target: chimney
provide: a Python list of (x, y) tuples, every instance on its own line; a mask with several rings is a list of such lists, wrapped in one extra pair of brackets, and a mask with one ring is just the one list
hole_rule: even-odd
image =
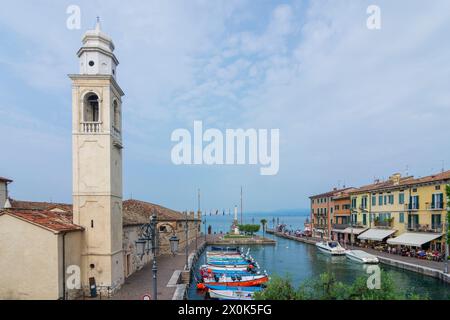
[(398, 185), (400, 183), (401, 175), (400, 173), (397, 173), (393, 174), (393, 175), (389, 177), (389, 180), (393, 182), (394, 185)]

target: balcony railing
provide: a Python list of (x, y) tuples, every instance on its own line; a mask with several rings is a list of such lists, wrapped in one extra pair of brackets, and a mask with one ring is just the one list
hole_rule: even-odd
[(427, 209), (430, 210), (443, 210), (444, 208), (444, 203), (442, 202), (437, 202), (435, 203), (427, 204)]
[(346, 227), (350, 227), (350, 224), (333, 224), (333, 229), (342, 230), (348, 228)]
[[(413, 224), (409, 223), (407, 229), (408, 227), (408, 231), (423, 232), (431, 232), (435, 229), (429, 227), (431, 226), (427, 224)], [(436, 227), (439, 225), (433, 225)], [(442, 226), (441, 229), (442, 231)], [(437, 231), (437, 228), (436, 229)]]
[(374, 223), (375, 226), (378, 227), (387, 227), (385, 228), (392, 227), (393, 225), (393, 221), (391, 220), (381, 220), (379, 221), (375, 220)]
[(102, 131), (102, 123), (100, 122), (82, 122), (81, 125), (81, 131), (84, 133), (98, 133)]
[(408, 210), (412, 211), (417, 210), (419, 210), (420, 206), (419, 207), (419, 203), (411, 203), (409, 204), (405, 204), (405, 208)]

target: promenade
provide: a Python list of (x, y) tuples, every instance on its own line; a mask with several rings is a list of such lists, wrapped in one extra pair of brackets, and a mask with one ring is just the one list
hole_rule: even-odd
[[(174, 256), (172, 255), (161, 255), (157, 257), (157, 266), (158, 270), (157, 275), (157, 284), (158, 300), (172, 300), (179, 286), (178, 279), (172, 280), (176, 278), (182, 279), (180, 272), (184, 269), (186, 258), (184, 248)], [(127, 278), (121, 289), (109, 299), (116, 300), (142, 300), (142, 297), (146, 294), (151, 295), (153, 286), (152, 267), (152, 261), (144, 267)], [(199, 250), (205, 243), (204, 236), (197, 238), (197, 246)], [(196, 253), (194, 240), (189, 246), (189, 255)]]

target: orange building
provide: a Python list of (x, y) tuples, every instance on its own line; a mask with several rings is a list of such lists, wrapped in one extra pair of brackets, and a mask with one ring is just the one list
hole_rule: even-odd
[[(341, 197), (345, 194), (345, 191), (351, 190), (354, 188), (345, 188), (339, 189), (335, 188), (331, 191), (316, 195), (310, 196), (311, 206), (310, 218), (312, 226), (312, 236), (326, 239), (330, 238), (333, 225), (335, 221), (334, 218), (335, 208), (337, 208), (339, 215), (338, 221), (343, 221), (344, 215), (350, 216), (350, 196)], [(338, 199), (334, 200), (336, 196)]]

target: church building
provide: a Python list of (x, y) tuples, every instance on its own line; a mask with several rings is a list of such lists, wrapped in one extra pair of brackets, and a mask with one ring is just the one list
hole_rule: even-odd
[[(79, 297), (83, 292), (88, 293), (93, 282), (103, 295), (112, 295), (122, 286), (128, 276), (140, 269), (152, 259), (151, 252), (141, 256), (137, 254), (135, 244), (140, 235), (142, 225), (148, 223), (152, 214), (156, 213), (159, 238), (159, 254), (169, 253), (169, 239), (174, 233), (180, 240), (180, 248), (193, 241), (200, 233), (200, 217), (192, 212), (188, 215), (143, 201), (122, 199), (122, 155), (123, 151), (122, 136), (122, 100), (124, 93), (117, 81), (117, 67), (119, 62), (114, 53), (115, 48), (112, 39), (101, 30), (98, 20), (95, 29), (85, 32), (82, 41), (83, 45), (77, 53), (79, 60), (79, 73), (69, 75), (72, 82), (72, 161), (73, 186), (72, 204), (22, 201), (15, 200), (8, 195), (7, 186), (13, 180), (0, 177), (0, 213), (0, 299), (69, 299)], [(188, 227), (188, 240), (185, 235), (186, 223)]]

